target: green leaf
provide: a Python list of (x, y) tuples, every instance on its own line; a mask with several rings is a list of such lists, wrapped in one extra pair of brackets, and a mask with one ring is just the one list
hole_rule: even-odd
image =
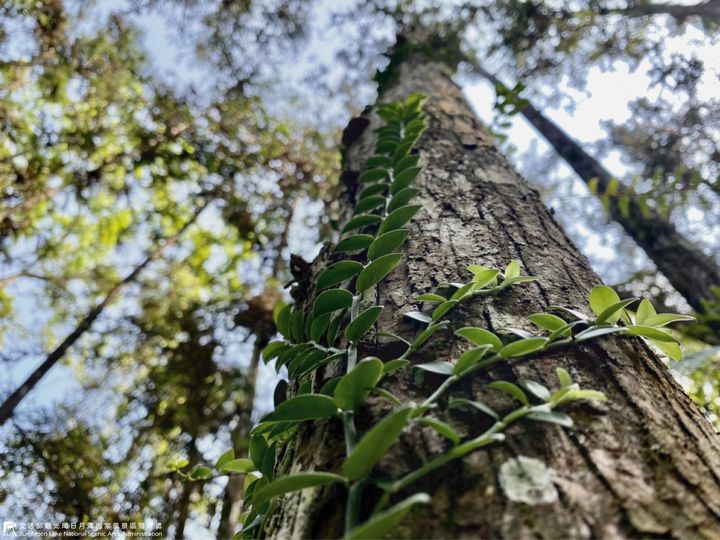
[(400, 262), (404, 256), (402, 253), (391, 253), (380, 257), (374, 260), (365, 267), (359, 275), (356, 282), (356, 289), (358, 293), (363, 292), (375, 285), (388, 275)]
[(537, 281), (537, 277), (531, 276), (518, 276), (516, 277), (508, 278), (503, 280), (501, 284), (501, 288), (505, 288), (509, 286), (521, 283)]
[(379, 395), (383, 397), (395, 405), (400, 406), (402, 405), (402, 401), (401, 401), (390, 392), (380, 387), (376, 386), (370, 389), (370, 393), (374, 393)]
[(374, 515), (369, 519), (349, 532), (347, 536), (348, 540), (376, 540), (385, 537), (399, 523), (412, 507), (417, 504), (428, 504), (431, 500), (429, 495), (422, 493), (418, 493), (408, 498), (384, 511)]
[(448, 406), (452, 408), (455, 407), (464, 406), (471, 407), (480, 411), (496, 420), (499, 420), (499, 415), (491, 408), (483, 403), (463, 398), (453, 398), (449, 401)]
[(320, 389), (319, 393), (324, 395), (333, 396), (335, 389), (339, 383), (342, 377), (335, 377), (330, 379), (326, 382), (323, 385)]
[(465, 370), (479, 362), (492, 346), (487, 344), (480, 347), (474, 348), (464, 352), (458, 359), (454, 368), (454, 374), (462, 374)]
[(313, 318), (310, 329), (310, 339), (314, 341), (319, 342), (325, 334), (329, 326), (332, 314), (328, 312)]
[(352, 295), (349, 291), (342, 289), (330, 289), (319, 294), (314, 303), (313, 311), (314, 316), (342, 309), (349, 308), (352, 304)]
[(528, 414), (527, 418), (538, 421), (557, 424), (567, 428), (572, 428), (574, 424), (572, 418), (565, 413), (552, 411), (536, 411)]
[(346, 410), (355, 410), (358, 406), (367, 396), (371, 388), (375, 387), (382, 375), (383, 371), (383, 362), (377, 358), (373, 358), (368, 360), (358, 363), (347, 375), (343, 376), (334, 391), (335, 402), (339, 408)]
[(415, 339), (413, 343), (413, 346), (415, 350), (419, 349), (435, 332), (446, 325), (445, 323), (435, 323), (430, 325), (419, 334)]
[[(685, 315), (666, 313), (662, 313), (647, 318), (644, 322), (644, 326), (658, 327), (662, 327), (674, 322), (681, 321), (694, 321), (695, 317)], [(637, 324), (642, 324), (639, 320)]]
[(631, 298), (613, 304), (604, 310), (597, 316), (596, 323), (599, 325), (607, 322), (614, 325), (621, 316), (621, 311), (626, 307), (637, 300), (636, 298)]
[(529, 354), (542, 349), (548, 342), (548, 338), (526, 338), (511, 343), (503, 347), (499, 352), (500, 355), (505, 358), (517, 357)]
[[(290, 367), (288, 370), (291, 378), (301, 379), (321, 366), (339, 358), (345, 355), (345, 350), (331, 355), (328, 355), (323, 351), (307, 356), (302, 362)], [(310, 393), (311, 386), (309, 386), (309, 391), (303, 393)], [(310, 381), (306, 381), (302, 384), (310, 383)], [(298, 394), (302, 393), (298, 389)]]
[(395, 165), (394, 170), (394, 175), (396, 176), (407, 169), (413, 167), (417, 166), (419, 159), (420, 155), (410, 155), (403, 158)]
[(303, 394), (287, 400), (282, 403), (273, 411), (263, 419), (263, 423), (290, 421), (296, 422), (329, 417), (334, 416), (337, 412), (337, 408), (333, 399), (327, 396), (319, 394)]
[(444, 315), (458, 303), (458, 300), (448, 300), (437, 306), (432, 313), (432, 318), (435, 322)]
[[(557, 405), (571, 401), (586, 400), (591, 400), (606, 401), (607, 397), (601, 392), (592, 390), (574, 389), (570, 389), (568, 390), (560, 390), (551, 396), (550, 403)], [(559, 399), (555, 397), (559, 395)]]
[(282, 308), (278, 314), (276, 323), (278, 331), (286, 338), (289, 339), (291, 338), (290, 333), (290, 321), (292, 314), (293, 305), (287, 305), (283, 308)]
[(401, 159), (407, 156), (412, 149), (415, 141), (413, 140), (407, 141), (403, 140), (395, 149), (393, 153), (393, 164), (395, 165), (399, 163)]
[(368, 248), (373, 241), (375, 237), (365, 234), (359, 234), (351, 236), (340, 241), (333, 251), (334, 253), (358, 251)]
[(410, 231), (406, 229), (398, 229), (378, 236), (370, 245), (368, 251), (368, 257), (371, 261), (388, 254), (395, 252), (405, 241)]
[(196, 465), (188, 474), (189, 479), (195, 481), (204, 479), (209, 477), (212, 473), (212, 469), (206, 466)]
[(678, 340), (670, 334), (662, 330), (649, 326), (634, 325), (626, 327), (627, 333), (637, 336), (645, 337), (654, 341), (669, 342), (677, 342)]
[(378, 230), (378, 234), (380, 235), (393, 230), (402, 228), (407, 222), (409, 222), (422, 207), (421, 205), (408, 205), (399, 208), (391, 212), (382, 222)]
[(412, 366), (413, 370), (414, 369), (445, 375), (452, 375), (454, 370), (454, 365), (449, 362), (440, 360), (436, 360), (428, 363), (418, 364)]
[(408, 204), (416, 195), (421, 192), (417, 189), (408, 187), (401, 190), (394, 195), (388, 204), (387, 209), (388, 212), (391, 212), (403, 206)]
[[(474, 274), (473, 280), (472, 280), (475, 285), (475, 289), (478, 290), (484, 287), (495, 280), (499, 273), (499, 270), (495, 269), (484, 269), (477, 272), (473, 272)], [(474, 267), (474, 265), (470, 265), (469, 269)]]
[(607, 326), (597, 327), (593, 326), (577, 334), (575, 337), (576, 340), (585, 340), (602, 336), (614, 333), (618, 333), (623, 331), (623, 327), (611, 326)]
[(406, 312), (402, 314), (405, 317), (421, 322), (428, 324), (432, 322), (432, 318), (426, 314), (422, 312), (418, 311), (409, 311), (411, 312)]
[(389, 140), (387, 139), (381, 142), (378, 142), (375, 149), (377, 153), (394, 153), (398, 145), (394, 140)]
[(521, 387), (539, 399), (543, 401), (547, 401), (550, 397), (551, 393), (545, 386), (535, 381), (530, 380), (526, 379), (522, 379), (518, 381)]
[(510, 382), (506, 381), (494, 381), (488, 384), (489, 387), (503, 392), (509, 395), (520, 402), (525, 405), (529, 404), (527, 397), (523, 390), (516, 385)]
[(572, 385), (572, 380), (567, 370), (561, 367), (556, 367), (556, 373), (561, 387), (566, 387)]
[(375, 169), (370, 169), (362, 173), (358, 178), (358, 182), (363, 183), (367, 183), (374, 182), (387, 179), (389, 176), (389, 171), (383, 168), (373, 168)]
[(254, 507), (258, 507), (273, 498), (288, 493), (312, 487), (334, 483), (347, 484), (347, 479), (339, 475), (325, 472), (309, 472), (285, 476), (281, 477), (258, 490), (253, 495), (252, 502)]
[(418, 301), (433, 302), (437, 303), (438, 302), (445, 302), (446, 298), (437, 294), (431, 293), (426, 293), (416, 297), (417, 302)]
[[(390, 157), (386, 156), (373, 156), (367, 159), (367, 168), (370, 169), (382, 167), (392, 167), (392, 161)], [(399, 137), (399, 131), (393, 128), (387, 129), (387, 125), (383, 128), (387, 133), (391, 134), (395, 134)], [(378, 131), (379, 134), (383, 132)]]
[(358, 196), (358, 201), (368, 197), (386, 192), (389, 188), (389, 185), (385, 183), (379, 183), (377, 184), (373, 184), (363, 189)]
[(503, 345), (502, 341), (493, 333), (485, 329), (474, 327), (464, 327), (457, 330), (455, 334), (465, 338), (466, 339), (477, 345), (490, 345), (495, 352), (502, 350)]
[(587, 321), (587, 316), (580, 312), (576, 310), (556, 305), (552, 305), (547, 308), (550, 311), (557, 311), (565, 313), (573, 316), (578, 320), (583, 321)]
[(374, 214), (363, 214), (355, 217), (350, 220), (345, 226), (342, 231), (343, 233), (347, 232), (351, 230), (359, 229), (382, 221), (382, 217)]
[(244, 474), (256, 470), (256, 466), (251, 459), (243, 458), (238, 459), (233, 459), (225, 463), (223, 467), (217, 467), (222, 472), (226, 472)]
[(464, 285), (457, 289), (451, 296), (450, 300), (454, 300), (459, 301), (463, 299), (474, 291), (477, 285), (471, 281), (471, 282)]
[(400, 359), (395, 359), (389, 361), (384, 364), (383, 372), (386, 374), (396, 371), (405, 367), (410, 364), (410, 360)]
[(410, 167), (395, 175), (395, 178), (390, 187), (390, 193), (395, 194), (406, 188), (415, 180), (422, 168), (420, 167)]
[(316, 285), (318, 290), (332, 286), (342, 282), (360, 273), (363, 269), (363, 265), (357, 261), (345, 260), (333, 264), (326, 268), (318, 277)]
[(553, 332), (562, 328), (567, 324), (561, 317), (547, 313), (539, 313), (528, 316), (528, 321), (529, 320), (538, 326), (550, 332)]
[(288, 348), (287, 342), (281, 341), (275, 341), (270, 343), (262, 350), (262, 357), (265, 364), (267, 364), (272, 359), (277, 357), (282, 351)]
[(304, 314), (300, 311), (295, 311), (292, 316), (290, 323), (290, 334), (293, 341), (297, 343), (305, 342), (305, 338), (304, 325), (305, 325)]
[(223, 465), (228, 462), (234, 459), (235, 454), (232, 448), (225, 452), (220, 456), (216, 462), (215, 467), (218, 471), (222, 470)]
[(280, 313), (287, 305), (285, 301), (281, 299), (275, 303), (275, 304), (273, 308), (273, 321), (277, 327), (278, 322), (278, 318)]
[(299, 355), (305, 352), (312, 347), (306, 343), (302, 343), (293, 346), (282, 352), (276, 361), (275, 365), (277, 372), (284, 365), (290, 362)]
[(506, 267), (504, 273), (504, 277), (507, 281), (507, 279), (515, 278), (520, 276), (520, 262), (517, 260), (512, 260)]
[(621, 301), (621, 300), (617, 294), (612, 288), (605, 286), (596, 286), (590, 291), (589, 300), (590, 306), (594, 314), (598, 316), (605, 310)]
[(342, 323), (345, 314), (344, 310), (333, 319), (330, 324), (326, 335), (327, 345), (329, 346), (333, 346), (336, 340), (338, 331), (341, 323)]
[(570, 336), (573, 328), (578, 325), (587, 323), (577, 320), (570, 323), (568, 323), (554, 331), (549, 334), (548, 338), (551, 342), (561, 337), (565, 337)]
[(406, 426), (414, 410), (414, 407), (403, 407), (387, 415), (370, 429), (360, 440), (352, 452), (345, 461), (342, 467), (343, 474), (351, 480), (357, 480), (367, 476), (375, 465), (387, 452), (390, 447), (395, 443)]
[(383, 309), (383, 306), (374, 306), (365, 310), (356, 317), (345, 329), (345, 336), (348, 341), (352, 342), (356, 342), (373, 326)]
[(361, 214), (368, 211), (373, 210), (380, 207), (385, 207), (386, 199), (383, 195), (373, 195), (359, 200), (354, 209), (354, 214)]
[(262, 465), (264, 457), (268, 450), (268, 446), (266, 440), (261, 435), (255, 435), (250, 438), (249, 449), (249, 454), (251, 459), (255, 465), (259, 469)]
[[(644, 298), (639, 304), (636, 315), (636, 324), (640, 325), (644, 324), (646, 319), (656, 315), (656, 311), (654, 307), (651, 302)], [(653, 326), (652, 324), (647, 326)]]
[(670, 342), (651, 340), (654, 345), (669, 357), (674, 360), (678, 361), (682, 360), (682, 353), (679, 344), (674, 342)]
[(453, 445), (457, 445), (460, 441), (460, 434), (450, 425), (437, 419), (429, 417), (423, 417), (418, 420), (419, 423), (430, 427), (446, 438), (451, 441)]
[(287, 396), (288, 383), (285, 379), (280, 379), (277, 384), (273, 392), (273, 405), (276, 407), (281, 403), (286, 400)]

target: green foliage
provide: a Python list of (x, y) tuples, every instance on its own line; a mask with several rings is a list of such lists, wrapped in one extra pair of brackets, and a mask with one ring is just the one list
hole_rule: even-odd
[[(446, 463), (484, 446), (504, 440), (505, 428), (523, 419), (572, 427), (572, 417), (555, 409), (575, 400), (605, 400), (603, 393), (578, 387), (563, 368), (557, 368), (559, 387), (555, 392), (534, 380), (491, 380), (486, 387), (509, 396), (518, 406), (502, 415), (480, 402), (450, 397), (447, 408), (463, 407), (496, 420), (483, 434), (465, 439), (450, 422), (438, 418), (442, 401), (454, 384), (494, 365), (528, 358), (611, 334), (644, 337), (660, 348), (676, 342), (662, 326), (685, 317), (672, 315), (660, 317), (642, 301), (636, 314), (629, 310), (636, 299), (621, 300), (610, 287), (595, 286), (587, 299), (595, 321), (577, 309), (550, 305), (548, 312), (529, 315), (527, 324), (539, 327), (541, 334), (511, 328), (497, 334), (480, 327), (463, 327), (454, 332), (472, 345), (455, 360), (441, 359), (413, 366), (408, 359), (440, 330), (450, 324), (447, 318), (459, 304), (502, 293), (510, 288), (536, 279), (523, 273), (519, 260), (510, 261), (502, 270), (480, 265), (468, 266), (471, 276), (466, 283), (441, 283), (436, 291), (419, 295), (416, 302), (434, 305), (431, 314), (413, 310), (402, 315), (422, 327), (414, 339), (407, 340), (391, 334), (383, 334), (406, 347), (401, 355), (385, 362), (375, 357), (358, 362), (357, 344), (379, 319), (383, 306), (362, 307), (364, 293), (385, 279), (401, 263), (404, 254), (395, 252), (407, 238), (410, 228), (403, 228), (422, 207), (406, 203), (418, 193), (404, 185), (393, 190), (399, 178), (409, 183), (421, 172), (404, 139), (417, 140), (402, 129), (413, 122), (418, 134), (422, 132), (421, 97), (413, 96), (404, 103), (386, 103), (378, 106), (378, 114), (388, 123), (379, 129), (375, 155), (368, 160), (368, 171), (360, 175), (360, 182), (390, 185), (390, 190), (378, 190), (358, 201), (362, 210), (374, 209), (371, 220), (357, 221), (363, 214), (352, 218), (344, 232), (362, 228), (368, 232), (341, 239), (336, 253), (368, 249), (364, 262), (343, 260), (329, 264), (316, 281), (317, 290), (358, 277), (348, 288), (320, 291), (306, 320), (299, 308), (285, 308), (278, 313), (278, 329), (286, 339), (266, 346), (264, 356), (275, 361), (276, 370), (287, 364), (290, 383), (303, 389), (294, 397), (281, 403), (255, 427), (253, 433), (266, 441), (265, 446), (283, 445), (290, 441), (300, 422), (322, 418), (343, 423), (347, 455), (338, 474), (330, 472), (299, 473), (274, 479), (247, 496), (249, 526), (257, 527), (257, 518), (270, 510), (265, 503), (284, 493), (332, 482), (346, 485), (348, 490), (346, 534), (349, 538), (374, 537), (388, 533), (414, 504), (428, 500), (420, 493), (384, 511), (391, 496)], [(374, 476), (376, 466), (403, 435), (417, 426), (431, 429), (447, 441), (447, 448), (398, 480), (382, 480)], [(381, 386), (386, 375), (412, 366), (417, 375), (429, 374), (443, 381), (423, 403), (406, 403)], [(384, 397), (393, 408), (358, 439), (354, 416), (370, 393)], [(326, 381), (318, 393), (312, 393), (309, 376), (330, 361), (344, 361), (347, 374)], [(365, 523), (356, 523), (363, 487), (369, 481), (384, 493)], [(393, 198), (405, 192), (407, 199), (391, 208)], [(339, 348), (334, 348), (337, 334), (345, 337)], [(383, 203), (372, 198), (386, 192)], [(309, 327), (309, 341), (304, 329)]]

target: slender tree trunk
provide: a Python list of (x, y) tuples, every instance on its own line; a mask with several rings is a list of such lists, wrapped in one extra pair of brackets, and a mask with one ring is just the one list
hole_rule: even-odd
[[(236, 455), (247, 455), (249, 436), (252, 425), (252, 415), (255, 400), (257, 379), (262, 350), (267, 344), (270, 338), (265, 334), (258, 334), (253, 345), (251, 360), (246, 377), (246, 386), (247, 390), (238, 417), (238, 426), (232, 435), (233, 447)], [(242, 508), (243, 489), (244, 477), (237, 475), (230, 475), (224, 491), (220, 521), (217, 532), (217, 539), (230, 539), (236, 532)]]
[[(643, 249), (659, 270), (697, 312), (706, 312), (705, 303), (717, 301), (712, 289), (720, 286), (720, 267), (716, 261), (678, 231), (675, 226), (652, 210), (643, 211), (624, 185), (620, 185), (618, 195), (628, 195), (629, 203), (626, 213), (622, 211), (617, 197), (610, 197), (609, 211), (611, 219), (620, 224), (628, 235)], [(605, 193), (613, 177), (603, 166), (560, 128), (531, 104), (519, 111), (537, 130), (586, 184), (597, 179), (597, 193)], [(503, 84), (475, 61), (474, 66), (476, 72), (496, 85)]]
[(92, 308), (78, 324), (72, 332), (68, 334), (65, 338), (27, 378), (17, 389), (6, 398), (0, 407), (0, 427), (12, 416), (16, 408), (24, 398), (37, 384), (44, 376), (91, 327), (95, 320), (100, 316), (107, 306), (111, 304), (127, 285), (136, 281), (146, 267), (155, 260), (160, 257), (167, 248), (175, 244), (188, 227), (193, 224), (206, 205), (204, 204), (198, 208), (190, 219), (175, 233), (169, 237), (150, 253), (123, 279), (111, 288), (101, 302)]
[(651, 3), (634, 3), (631, 6), (623, 8), (601, 9), (601, 14), (619, 14), (631, 17), (642, 17), (658, 15), (669, 15), (678, 20), (681, 21), (688, 17), (695, 16), (717, 21), (720, 20), (720, 0), (707, 0), (694, 4)]
[[(508, 431), (506, 442), (476, 452), (435, 471), (400, 496), (422, 490), (432, 495), (432, 505), (414, 511), (393, 534), (403, 538), (598, 538), (648, 537), (717, 538), (720, 523), (720, 444), (712, 428), (660, 362), (639, 340), (605, 338), (591, 344), (492, 369), (493, 378), (530, 378), (557, 389), (554, 369), (562, 365), (581, 386), (604, 391), (610, 400), (601, 406), (578, 405), (567, 410), (575, 419), (575, 429), (525, 422)], [(539, 281), (463, 306), (451, 315), (451, 329), (474, 324), (496, 331), (509, 326), (530, 329), (525, 317), (555, 303), (587, 311), (587, 294), (600, 281), (542, 203), (539, 194), (518, 175), (495, 147), (443, 67), (414, 52), (401, 63), (397, 80), (379, 97), (381, 101), (398, 101), (419, 90), (432, 97), (425, 108), (430, 124), (418, 147), (424, 169), (416, 183), (424, 208), (411, 223), (406, 260), (377, 288), (375, 302), (387, 306), (378, 322), (378, 331), (416, 335), (419, 329), (398, 313), (420, 308), (412, 297), (432, 290), (439, 282), (466, 279), (469, 263), (499, 267), (516, 258), (522, 262), (524, 273), (539, 276)], [(265, 532), (273, 539), (335, 537), (342, 535), (343, 490), (323, 489), (285, 496), (276, 512), (269, 516)], [(344, 452), (340, 427), (333, 422), (310, 424), (297, 441), (288, 446), (278, 465), (279, 472), (306, 470), (338, 470)], [(520, 455), (541, 459), (553, 470), (558, 499), (547, 504), (531, 505), (509, 501), (498, 482), (498, 468), (509, 458)], [(378, 467), (388, 478), (397, 478), (438, 453), (444, 443), (433, 432), (412, 430), (407, 432)], [(350, 171), (361, 171), (372, 150), (379, 121), (371, 112), (351, 123), (344, 138), (346, 163)], [(455, 357), (466, 346), (450, 330), (437, 332), (429, 347), (411, 358), (415, 363)], [(387, 378), (383, 384), (405, 400), (422, 400), (437, 386), (437, 379), (418, 384), (407, 371)], [(510, 403), (472, 379), (454, 389), (454, 396), (475, 398), (507, 412)], [(371, 398), (359, 415), (361, 432), (391, 407), (385, 399)], [(359, 353), (389, 359), (398, 353), (391, 344), (375, 337)], [(467, 431), (482, 430), (485, 419), (444, 414), (455, 426), (464, 419)], [(353, 203), (359, 186), (349, 180), (345, 204)], [(314, 264), (315, 275), (331, 258), (326, 249)], [(361, 511), (365, 516), (374, 502), (368, 488)], [(331, 366), (323, 376), (340, 374), (342, 366)], [(358, 177), (346, 172), (345, 179)]]
[[(235, 455), (247, 455), (255, 401), (257, 380), (262, 351), (276, 331), (271, 312), (264, 317), (254, 317), (252, 322), (255, 336), (249, 367), (246, 376), (246, 394), (239, 412), (237, 429), (232, 433), (232, 442)], [(217, 539), (224, 539), (231, 538), (237, 529), (242, 508), (244, 489), (243, 491), (244, 478), (236, 475), (230, 475), (223, 496), (220, 520), (217, 532)], [(283, 253), (288, 244), (291, 225), (296, 211), (299, 199), (290, 192), (284, 200), (286, 212), (285, 224), (276, 247), (276, 253), (272, 267), (272, 276), (278, 278), (286, 272)], [(272, 303), (264, 302), (268, 308), (272, 310)], [(270, 294), (266, 288), (265, 294)]]

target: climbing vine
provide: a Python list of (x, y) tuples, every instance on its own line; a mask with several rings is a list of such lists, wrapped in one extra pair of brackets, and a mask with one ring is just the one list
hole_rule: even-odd
[[(629, 309), (638, 299), (621, 300), (612, 288), (596, 286), (588, 296), (593, 318), (573, 308), (556, 305), (526, 317), (539, 330), (535, 333), (509, 327), (502, 337), (482, 327), (459, 327), (454, 333), (467, 341), (467, 349), (454, 361), (440, 360), (414, 365), (410, 358), (429, 341), (438, 330), (449, 327), (447, 316), (458, 304), (503, 293), (506, 289), (537, 279), (523, 274), (519, 261), (512, 260), (502, 269), (471, 264), (466, 283), (441, 283), (436, 291), (419, 295), (416, 302), (434, 306), (430, 311), (413, 311), (402, 314), (422, 328), (411, 341), (390, 333), (382, 336), (402, 343), (402, 354), (387, 361), (374, 357), (359, 358), (358, 344), (371, 331), (385, 307), (373, 304), (371, 291), (402, 262), (404, 254), (400, 251), (410, 232), (405, 226), (422, 207), (410, 202), (420, 192), (411, 186), (421, 171), (418, 155), (411, 152), (427, 125), (422, 109), (426, 97), (415, 93), (402, 103), (382, 103), (376, 111), (386, 123), (378, 129), (375, 151), (358, 180), (362, 187), (352, 217), (343, 228), (343, 237), (332, 253), (352, 257), (329, 264), (315, 279), (315, 303), (304, 310), (297, 306), (277, 306), (275, 320), (281, 339), (268, 344), (262, 352), (265, 363), (273, 361), (276, 370), (286, 369), (289, 382), (281, 381), (275, 393), (275, 407), (252, 431), (248, 458), (235, 458), (232, 449), (221, 456), (215, 465), (218, 474), (245, 474), (245, 507), (239, 539), (261, 536), (265, 518), (283, 494), (332, 483), (346, 489), (345, 538), (380, 538), (389, 532), (414, 505), (430, 502), (429, 494), (417, 493), (390, 506), (394, 496), (430, 472), (477, 449), (504, 440), (507, 427), (524, 419), (573, 427), (572, 418), (559, 409), (570, 401), (607, 399), (600, 391), (579, 388), (565, 369), (557, 367), (557, 387), (552, 391), (535, 380), (492, 380), (487, 387), (510, 396), (518, 406), (502, 413), (481, 402), (452, 396), (452, 389), (458, 382), (501, 362), (512, 362), (612, 334), (643, 337), (673, 359), (681, 358), (677, 340), (664, 327), (672, 322), (691, 319), (683, 315), (657, 314), (648, 300), (641, 300), (635, 312)], [(308, 471), (278, 476), (275, 464), (279, 450), (293, 440), (304, 423), (324, 419), (342, 423), (345, 442), (345, 457), (338, 471)], [(373, 476), (375, 466), (398, 440), (403, 432), (418, 427), (431, 428), (447, 440), (446, 449), (402, 477), (389, 480)], [(441, 382), (422, 403), (405, 402), (381, 385), (386, 374), (407, 369), (436, 374)], [(478, 436), (464, 437), (450, 423), (440, 420), (442, 407), (462, 408), (490, 418), (491, 426)], [(390, 401), (392, 410), (363, 433), (359, 433), (355, 419), (358, 409), (371, 392)], [(381, 494), (370, 514), (361, 520), (360, 510), (366, 487), (372, 484)], [(345, 367), (343, 376), (321, 380), (319, 368), (332, 363)], [(198, 467), (188, 474), (189, 479), (205, 479), (213, 474), (211, 467)], [(292, 388), (294, 397), (286, 398), (287, 389)]]

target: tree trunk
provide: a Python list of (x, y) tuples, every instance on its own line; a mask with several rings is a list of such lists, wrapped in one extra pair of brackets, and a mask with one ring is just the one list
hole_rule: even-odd
[(720, 20), (720, 0), (708, 0), (695, 4), (688, 5), (684, 4), (658, 3), (637, 3), (628, 7), (622, 8), (600, 9), (601, 14), (620, 14), (632, 17), (644, 17), (658, 15), (669, 15), (679, 21), (684, 21), (686, 18), (696, 16), (715, 21)]
[[(718, 301), (712, 290), (720, 286), (720, 267), (716, 261), (678, 231), (675, 226), (650, 208), (644, 212), (627, 188), (619, 184), (618, 195), (628, 197), (627, 211), (622, 210), (618, 196), (609, 197), (609, 211), (611, 219), (621, 225), (627, 234), (642, 248), (658, 269), (697, 312), (706, 313), (706, 303)], [(559, 127), (530, 103), (519, 111), (535, 128), (586, 184), (597, 179), (597, 193), (606, 193), (613, 176), (604, 167)], [(475, 71), (496, 85), (503, 84), (475, 61), (474, 66)], [(720, 326), (715, 325), (712, 330), (720, 333)]]
[(0, 427), (12, 417), (18, 405), (34, 388), (51, 368), (64, 357), (65, 353), (90, 329), (95, 321), (112, 302), (116, 299), (126, 286), (137, 281), (143, 270), (162, 255), (166, 249), (174, 245), (183, 234), (196, 220), (207, 205), (206, 201), (197, 208), (192, 216), (178, 231), (167, 238), (147, 255), (128, 275), (112, 287), (101, 301), (88, 311), (86, 315), (53, 351), (49, 353), (44, 361), (27, 377), (25, 381), (0, 404)]
[[(556, 389), (555, 367), (564, 366), (581, 386), (604, 391), (609, 399), (603, 406), (579, 404), (566, 410), (576, 420), (574, 429), (524, 421), (507, 431), (507, 440), (441, 467), (400, 495), (423, 491), (433, 496), (431, 505), (415, 510), (392, 535), (405, 538), (602, 538), (647, 537), (717, 538), (720, 527), (720, 444), (710, 425), (673, 379), (665, 366), (637, 339), (602, 338), (594, 343), (491, 369), (492, 378), (530, 378)], [(385, 306), (377, 330), (415, 336), (419, 329), (398, 314), (420, 308), (412, 297), (432, 290), (439, 282), (466, 279), (469, 263), (501, 267), (513, 259), (521, 260), (525, 273), (540, 277), (538, 282), (515, 287), (499, 295), (459, 306), (450, 318), (450, 329), (473, 325), (496, 331), (506, 326), (529, 328), (525, 317), (555, 303), (586, 311), (588, 291), (600, 281), (542, 203), (538, 193), (523, 180), (493, 146), (455, 84), (440, 65), (414, 52), (400, 64), (398, 76), (379, 100), (398, 101), (419, 90), (431, 97), (425, 109), (430, 124), (418, 147), (424, 169), (415, 185), (422, 193), (417, 197), (424, 207), (411, 223), (406, 260), (377, 288), (375, 302)], [(287, 495), (268, 520), (265, 531), (272, 539), (340, 537), (345, 499), (340, 489), (319, 489)], [(338, 471), (344, 452), (341, 427), (334, 422), (310, 424), (280, 458), (279, 471), (321, 470)], [(498, 482), (498, 468), (510, 458), (521, 455), (540, 459), (552, 468), (559, 497), (552, 503), (532, 505), (509, 501)], [(433, 431), (411, 428), (380, 463), (379, 470), (390, 478), (398, 478), (438, 453), (444, 444)], [(344, 136), (346, 164), (350, 171), (362, 171), (373, 148), (378, 118), (369, 111), (364, 118), (352, 121)], [(407, 370), (387, 377), (382, 384), (405, 401), (427, 397), (439, 383), (430, 377), (418, 384)], [(440, 330), (427, 347), (410, 358), (414, 363), (456, 357), (463, 346), (450, 330)], [(474, 378), (455, 387), (453, 396), (470, 397), (507, 412), (510, 403)], [(358, 415), (361, 434), (391, 408), (386, 400), (370, 397)], [(443, 414), (441, 418), (470, 433), (487, 426), (483, 418)], [(393, 346), (374, 337), (359, 353), (393, 359)], [(353, 172), (345, 172), (348, 189), (344, 200), (349, 208), (358, 190)], [(367, 488), (361, 513), (365, 517), (374, 503), (371, 488)], [(315, 275), (330, 259), (325, 250), (313, 265)], [(340, 365), (326, 371), (326, 378), (342, 372)]]
[[(262, 349), (267, 345), (269, 339), (266, 333), (258, 333), (255, 339), (250, 363), (246, 377), (246, 392), (238, 416), (238, 424), (232, 435), (232, 443), (236, 456), (247, 456), (249, 436), (252, 425), (252, 417), (256, 392), (256, 385)], [(236, 475), (230, 475), (223, 494), (221, 514), (216, 537), (221, 540), (231, 538), (236, 531), (242, 507), (244, 477)]]

